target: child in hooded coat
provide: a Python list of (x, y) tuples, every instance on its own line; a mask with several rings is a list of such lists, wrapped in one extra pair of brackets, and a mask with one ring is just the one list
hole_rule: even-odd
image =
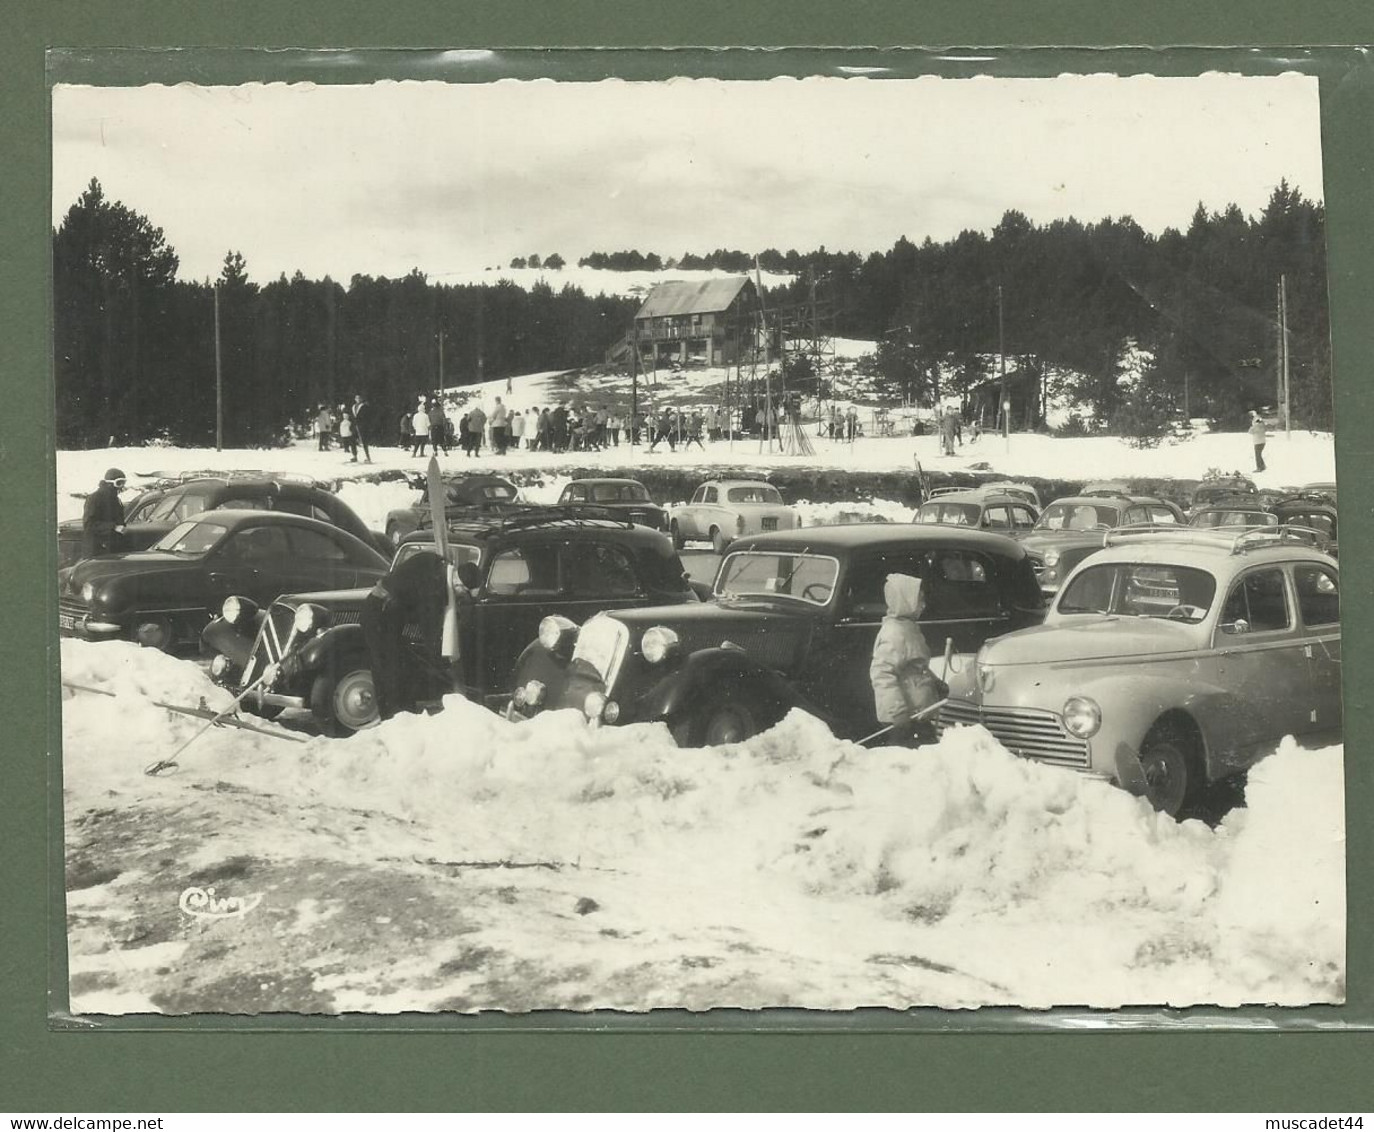
[(893, 725), (887, 742), (898, 745), (915, 745), (936, 740), (933, 721), (914, 717), (947, 696), (949, 689), (930, 669), (931, 654), (917, 620), (926, 605), (920, 578), (903, 574), (889, 574), (886, 579), (884, 593), (887, 611), (875, 640), (870, 668), (870, 680), (874, 689), (876, 713), (880, 722)]

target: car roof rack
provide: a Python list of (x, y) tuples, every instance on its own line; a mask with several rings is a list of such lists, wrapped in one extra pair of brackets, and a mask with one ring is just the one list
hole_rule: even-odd
[(1127, 545), (1134, 543), (1174, 543), (1213, 547), (1229, 551), (1233, 555), (1282, 545), (1286, 543), (1299, 543), (1321, 549), (1330, 544), (1330, 537), (1311, 528), (1290, 524), (1257, 528), (1221, 527), (1206, 528), (1163, 525), (1148, 527), (1137, 526), (1112, 528), (1104, 534), (1104, 547)]

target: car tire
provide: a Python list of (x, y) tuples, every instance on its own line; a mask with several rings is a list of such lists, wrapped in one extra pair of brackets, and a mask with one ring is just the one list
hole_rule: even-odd
[(148, 616), (137, 616), (134, 621), (132, 631), (133, 640), (141, 646), (169, 652), (174, 639), (174, 633), (171, 621), (167, 617)]
[(1196, 739), (1177, 724), (1165, 721), (1154, 725), (1142, 743), (1139, 759), (1146, 782), (1146, 797), (1156, 809), (1181, 821), (1206, 788), (1206, 777)]
[(676, 550), (682, 550), (685, 546), (686, 541), (681, 534), (678, 523), (675, 520), (670, 522), (670, 533), (673, 545)]
[(310, 704), (313, 715), (326, 734), (337, 737), (347, 736), (376, 722), (379, 717), (372, 674), (368, 668), (352, 667), (336, 678), (327, 672), (317, 677), (312, 685)]
[(714, 551), (718, 555), (723, 556), (726, 552), (731, 541), (723, 533), (720, 528), (713, 526), (710, 530), (710, 537)]
[(728, 689), (704, 697), (704, 702), (671, 731), (680, 747), (709, 747), (742, 742), (765, 729), (763, 712), (756, 701), (740, 689)]

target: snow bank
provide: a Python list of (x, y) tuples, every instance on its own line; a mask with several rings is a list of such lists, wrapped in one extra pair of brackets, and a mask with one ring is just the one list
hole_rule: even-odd
[[(709, 955), (710, 980), (693, 984), (692, 1005), (909, 1005), (1330, 1002), (1344, 994), (1341, 749), (1305, 752), (1290, 744), (1254, 772), (1249, 805), (1212, 830), (1197, 822), (1177, 824), (1103, 782), (1013, 757), (980, 728), (956, 728), (931, 748), (866, 750), (835, 739), (819, 722), (799, 712), (744, 745), (680, 751), (660, 725), (594, 729), (571, 711), (516, 725), (456, 697), (435, 717), (404, 716), (347, 739), (292, 745), (244, 732), (212, 732), (188, 753), (177, 776), (149, 781), (139, 769), (190, 732), (145, 701), (213, 693), (194, 665), (133, 648), (63, 641), (64, 673), (122, 692), (117, 711), (102, 697), (78, 695), (64, 702), (64, 767), (69, 821), (90, 808), (158, 803), (224, 807), (221, 824), (232, 824), (239, 798), (272, 798), (285, 823), (259, 851), (286, 860), (335, 859), (357, 867), (397, 858), (541, 862), (573, 870), (646, 963)], [(493, 926), (504, 947), (532, 955), (562, 944), (525, 933), (517, 916)], [(613, 989), (609, 972), (601, 1004), (675, 1005), (671, 988)], [(776, 955), (763, 983), (740, 986), (739, 963), (759, 954)], [(315, 813), (346, 813), (352, 833), (338, 838)], [(941, 975), (938, 985), (889, 981), (892, 970)]]

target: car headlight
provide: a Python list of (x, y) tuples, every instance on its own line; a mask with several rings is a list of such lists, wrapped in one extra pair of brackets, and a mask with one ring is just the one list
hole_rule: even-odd
[(659, 664), (669, 657), (679, 645), (679, 635), (673, 630), (663, 626), (654, 626), (645, 632), (641, 640), (641, 653), (646, 661), (653, 664)]
[(613, 724), (618, 720), (620, 712), (619, 705), (614, 701), (608, 701), (602, 711), (602, 718), (606, 723)]
[(577, 627), (572, 621), (559, 615), (550, 615), (541, 620), (538, 631), (538, 640), (541, 646), (551, 652), (557, 652), (567, 647), (576, 637)]
[(80, 595), (83, 601), (89, 604), (94, 600), (95, 589), (93, 583), (87, 582), (81, 587)]
[(325, 624), (328, 618), (328, 611), (321, 606), (311, 603), (306, 603), (297, 608), (293, 622), (293, 628), (295, 632), (302, 635), (311, 633)]
[(223, 681), (237, 668), (229, 656), (221, 653), (216, 655), (211, 663), (210, 672), (212, 679), (219, 681)]
[(594, 691), (587, 694), (583, 703), (584, 714), (590, 722), (600, 720), (608, 704), (608, 700), (605, 693)]
[(1052, 567), (1057, 566), (1060, 560), (1060, 551), (1053, 549), (1047, 551), (1043, 559), (1045, 566)]
[(1095, 734), (1100, 728), (1102, 720), (1101, 709), (1095, 701), (1086, 697), (1075, 696), (1068, 699), (1063, 706), (1062, 714), (1066, 729), (1075, 736), (1086, 739)]
[(230, 596), (222, 603), (221, 614), (223, 619), (231, 624), (239, 625), (253, 617), (257, 611), (257, 605), (248, 598), (237, 596)]

